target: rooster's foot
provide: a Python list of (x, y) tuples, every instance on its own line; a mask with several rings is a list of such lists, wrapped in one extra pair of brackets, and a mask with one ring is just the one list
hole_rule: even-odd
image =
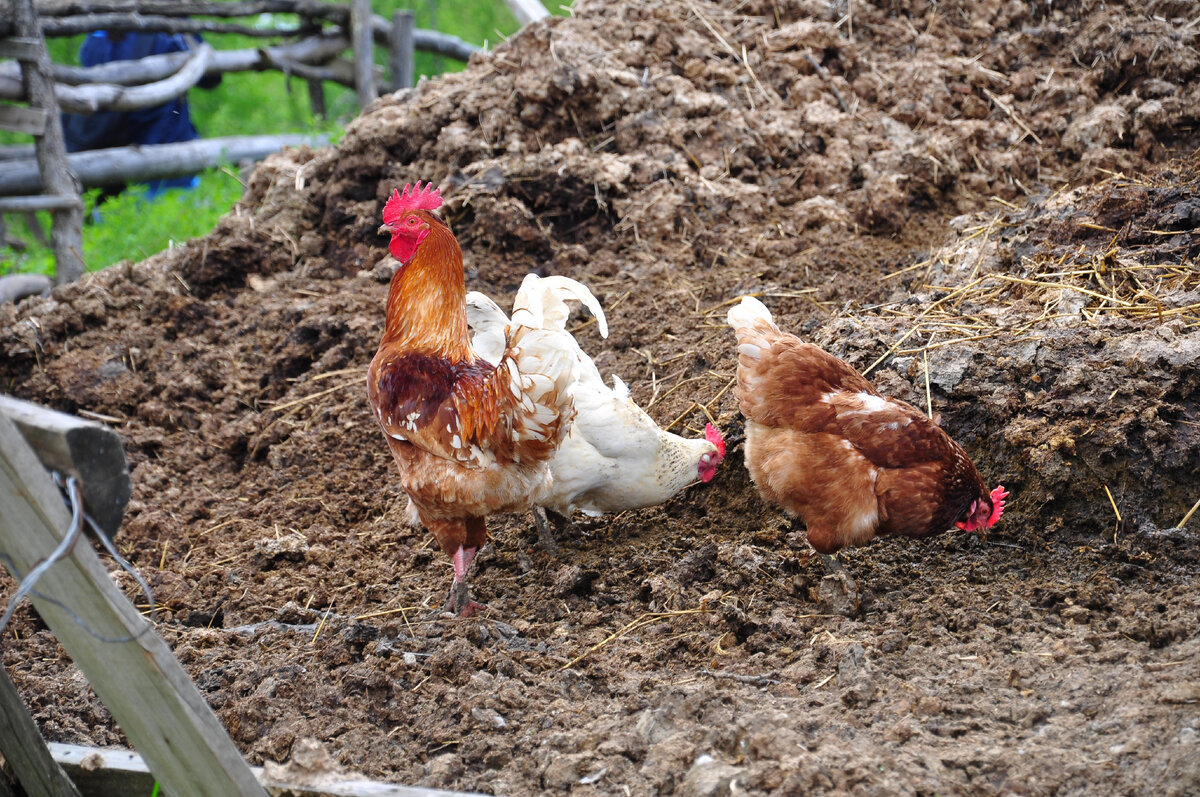
[(455, 580), (452, 584), (449, 595), (445, 603), (426, 619), (432, 619), (447, 616), (471, 617), (481, 612), (487, 608), (485, 604), (481, 604), (471, 599), (469, 593), (468, 583)]

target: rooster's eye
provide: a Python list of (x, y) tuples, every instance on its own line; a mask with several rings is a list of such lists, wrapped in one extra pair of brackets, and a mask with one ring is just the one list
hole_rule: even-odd
[(414, 227), (419, 223), (419, 219), (416, 217), (409, 217), (407, 221), (408, 226)]

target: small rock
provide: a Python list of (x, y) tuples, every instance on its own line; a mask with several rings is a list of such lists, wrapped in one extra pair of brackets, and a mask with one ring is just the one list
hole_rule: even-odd
[(502, 715), (490, 708), (475, 707), (471, 709), (471, 716), (481, 723), (492, 728), (501, 729), (507, 727), (507, 722)]
[(595, 571), (584, 571), (577, 565), (566, 565), (558, 571), (552, 586), (552, 593), (557, 597), (565, 597), (572, 594), (586, 595), (590, 590), (592, 584), (600, 574)]
[(818, 589), (818, 599), (821, 609), (824, 613), (851, 616), (857, 613), (859, 605), (857, 589), (852, 579), (844, 571), (827, 575), (821, 580)]
[(457, 753), (446, 753), (430, 760), (428, 766), (430, 779), (437, 785), (449, 785), (458, 779), (465, 771), (465, 767)]
[(731, 785), (736, 778), (743, 773), (745, 769), (717, 761), (706, 755), (701, 755), (686, 774), (683, 785), (682, 793), (691, 797), (725, 797), (731, 794)]
[(1064, 609), (1061, 614), (1063, 619), (1072, 621), (1079, 624), (1087, 624), (1091, 612), (1083, 606), (1073, 605)]

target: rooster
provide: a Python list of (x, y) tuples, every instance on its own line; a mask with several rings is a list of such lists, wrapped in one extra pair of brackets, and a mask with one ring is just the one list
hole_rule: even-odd
[(779, 329), (765, 305), (748, 295), (728, 311), (728, 323), (736, 333), (738, 356), (736, 396), (746, 421), (745, 465), (763, 497), (806, 522), (808, 541), (832, 572), (841, 569), (829, 555), (846, 546), (863, 545), (875, 537), (893, 534), (921, 538), (955, 527), (965, 531), (980, 531), (994, 526), (1002, 516), (1007, 493), (1001, 485), (989, 492), (964, 449), (915, 406), (879, 394), (863, 376), (840, 359)]
[[(630, 397), (628, 388), (614, 373), (611, 387), (607, 386), (592, 360), (572, 339), (578, 374), (572, 389), (577, 415), (568, 433), (549, 463), (553, 478), (551, 490), (536, 503), (566, 517), (575, 509), (592, 516), (661, 504), (693, 483), (711, 481), (725, 454), (725, 441), (712, 423), (707, 425), (704, 439), (687, 439), (662, 429)], [(467, 293), (467, 320), (473, 334), (472, 346), (477, 354), (495, 364), (503, 355), (506, 330), (510, 322), (498, 305), (482, 293)], [(565, 334), (569, 311), (564, 299), (577, 295), (562, 286), (573, 281), (554, 276), (539, 278), (529, 274), (518, 293), (514, 304), (540, 307), (544, 327)], [(545, 519), (538, 513), (538, 529), (543, 547), (553, 548)], [(608, 337), (599, 306), (590, 308), (599, 321), (601, 336)]]
[(496, 364), (480, 359), (470, 348), (465, 305), (465, 280), (461, 249), (449, 228), (435, 211), (443, 204), (438, 190), (419, 183), (394, 192), (384, 207), (382, 233), (391, 234), (389, 252), (401, 264), (391, 280), (386, 307), (386, 323), (379, 347), (368, 369), (368, 399), (399, 469), (402, 484), (422, 524), (431, 531), (454, 566), (450, 597), (443, 608), (468, 616), (482, 607), (470, 600), (465, 576), (473, 558), (487, 540), (486, 517), (492, 513), (522, 511), (548, 492), (552, 481), (548, 463), (566, 435), (575, 412), (570, 389), (576, 378), (577, 363), (573, 338), (565, 332), (542, 328), (541, 319), (528, 308), (516, 308)]

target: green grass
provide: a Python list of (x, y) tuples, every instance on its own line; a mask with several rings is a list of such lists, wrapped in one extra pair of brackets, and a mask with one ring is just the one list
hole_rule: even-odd
[[(242, 187), (232, 170), (218, 169), (201, 174), (201, 186), (191, 191), (169, 191), (149, 203), (132, 190), (101, 205), (99, 222), (84, 224), (84, 262), (89, 270), (97, 270), (122, 260), (141, 260), (170, 246), (207, 233), (240, 196)], [(214, 90), (192, 90), (188, 97), (193, 120), (202, 137), (297, 132), (327, 133), (335, 140), (357, 112), (354, 91), (326, 83), (327, 120), (314, 118), (305, 81), (287, 78), (279, 72), (228, 73)], [(394, 8), (413, 8), (417, 27), (437, 29), (478, 45), (492, 45), (517, 30), (517, 24), (502, 0), (373, 0), (373, 12), (390, 19)], [(28, 243), (26, 251), (0, 246), (0, 275), (15, 272), (54, 273), (51, 250), (39, 244), (22, 216), (5, 216), (9, 236)], [(464, 68), (462, 63), (419, 51), (416, 57), (416, 74), (429, 77)], [(52, 59), (59, 63), (76, 64), (78, 48), (84, 37), (48, 41)], [(210, 35), (205, 38), (218, 49), (237, 49), (260, 46), (263, 40), (231, 35)], [(33, 140), (26, 135), (0, 133), (0, 144), (29, 144)], [(99, 191), (90, 191), (85, 195), (86, 212), (90, 215)], [(38, 213), (39, 226), (49, 234), (49, 213)], [(376, 47), (376, 61), (386, 65), (386, 51)], [(556, 13), (564, 13), (555, 0), (545, 3)]]
[[(139, 261), (161, 250), (207, 233), (241, 196), (242, 184), (233, 170), (227, 167), (202, 173), (200, 186), (192, 190), (169, 190), (150, 200), (145, 200), (140, 189), (131, 189), (105, 202), (85, 219), (83, 234), (84, 261), (92, 271), (122, 260)], [(5, 268), (7, 264), (0, 264), (0, 273), (7, 271), (54, 274), (53, 253), (47, 248), (35, 245), (27, 252), (9, 261), (18, 268)], [(94, 208), (100, 189), (85, 193), (85, 206), (90, 210)]]

